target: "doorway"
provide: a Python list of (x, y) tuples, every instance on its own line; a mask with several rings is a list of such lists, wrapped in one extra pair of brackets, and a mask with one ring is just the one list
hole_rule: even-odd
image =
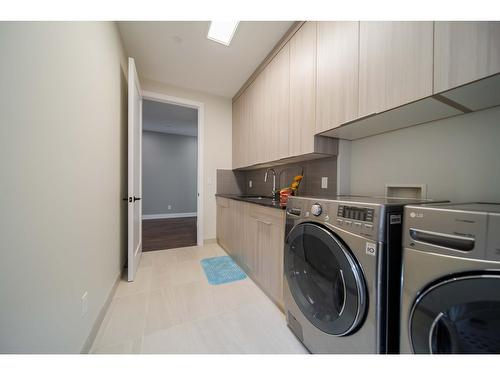
[(143, 92), (142, 121), (143, 125), (142, 138), (142, 178), (143, 194), (142, 217), (142, 251), (151, 251), (193, 246), (203, 243), (202, 230), (202, 209), (200, 197), (201, 175), (200, 154), (201, 146), (200, 137), (202, 121), (200, 112), (201, 104), (189, 102), (182, 99), (169, 97), (160, 94)]

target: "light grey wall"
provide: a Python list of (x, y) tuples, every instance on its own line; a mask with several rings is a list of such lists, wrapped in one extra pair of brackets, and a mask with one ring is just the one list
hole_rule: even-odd
[(351, 149), (351, 141), (345, 140), (340, 139), (338, 144), (337, 167), (337, 194), (342, 195), (350, 195), (350, 185), (351, 167), (350, 163)]
[[(143, 131), (143, 215), (158, 214), (191, 213), (197, 211), (197, 137)], [(170, 204), (172, 209), (167, 209)]]
[[(0, 181), (0, 352), (49, 353), (77, 353), (81, 351), (104, 304), (124, 264), (126, 204), (121, 201), (126, 194), (126, 137), (127, 131), (126, 60), (116, 25), (111, 22), (0, 22)], [(88, 313), (82, 317), (81, 298), (86, 290), (88, 294)]]
[(383, 195), (386, 183), (427, 184), (427, 194), (429, 198), (459, 201), (489, 201), (500, 202), (500, 107), (492, 109), (404, 129), (350, 142), (350, 188), (352, 194)]

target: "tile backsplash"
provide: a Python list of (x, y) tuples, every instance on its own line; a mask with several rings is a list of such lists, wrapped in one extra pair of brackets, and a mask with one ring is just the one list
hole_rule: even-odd
[(216, 192), (218, 194), (234, 194), (241, 195), (245, 194), (245, 176), (243, 171), (227, 170), (217, 169)]
[[(300, 185), (297, 196), (313, 196), (326, 198), (336, 196), (337, 157), (329, 157), (325, 158), (312, 160), (275, 166), (274, 168), (277, 174), (276, 184), (278, 189), (290, 186), (294, 176), (298, 175), (303, 171), (304, 177)], [(217, 170), (217, 193), (222, 194), (271, 195), (272, 187), (272, 174), (269, 174), (268, 182), (263, 182), (266, 168), (251, 170)], [(328, 179), (327, 188), (322, 188), (321, 184), (324, 177)], [(253, 184), (250, 188), (250, 180)]]

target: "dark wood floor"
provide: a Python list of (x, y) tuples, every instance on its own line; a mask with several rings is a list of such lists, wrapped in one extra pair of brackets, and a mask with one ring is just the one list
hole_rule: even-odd
[(181, 247), (194, 246), (197, 244), (197, 234), (196, 217), (189, 217), (187, 218), (161, 219), (147, 220), (142, 220), (142, 237), (143, 243), (142, 247), (143, 251), (148, 251), (168, 249)]

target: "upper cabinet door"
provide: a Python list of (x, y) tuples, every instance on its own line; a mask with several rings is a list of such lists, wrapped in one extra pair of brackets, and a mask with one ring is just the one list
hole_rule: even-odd
[(260, 130), (257, 126), (259, 123), (259, 118), (263, 114), (259, 110), (259, 99), (258, 90), (260, 85), (256, 78), (242, 94), (243, 106), (242, 104), (243, 116), (243, 129), (239, 146), (242, 150), (243, 154), (243, 166), (248, 166), (258, 162), (258, 144), (257, 140), (259, 136)]
[(359, 99), (359, 117), (383, 111), (432, 95), (433, 89), (433, 22), (360, 22)]
[(289, 41), (290, 47), (290, 112), (289, 155), (292, 156), (314, 152), (315, 117), (316, 91), (316, 22), (306, 22), (302, 26)]
[(232, 116), (233, 122), (232, 131), (233, 129), (232, 140), (233, 168), (238, 168), (246, 166), (248, 162), (248, 157), (249, 147), (248, 142), (245, 142), (249, 135), (249, 119), (250, 121), (249, 99), (248, 90), (245, 90), (232, 104), (233, 111)]
[(243, 131), (243, 94), (235, 100), (232, 105), (232, 163), (233, 169), (241, 167), (244, 165), (242, 145)]
[(250, 132), (249, 137), (246, 141), (250, 146), (249, 159), (247, 165), (251, 165), (269, 161), (270, 157), (268, 147), (266, 147), (266, 142), (267, 132), (264, 115), (264, 106), (265, 100), (264, 95), (265, 85), (265, 74), (259, 74), (248, 88), (250, 96), (250, 124), (249, 128)]
[(261, 141), (266, 145), (266, 154), (269, 156), (268, 161), (277, 160), (288, 156), (288, 150), (290, 98), (290, 53), (289, 44), (286, 44), (267, 66), (263, 73), (264, 77), (264, 123), (267, 134)]
[(359, 41), (359, 22), (350, 22), (337, 21), (333, 22), (317, 22), (317, 85), (316, 108), (316, 133), (322, 132), (339, 126), (358, 117), (358, 69), (359, 55), (358, 51)]
[(434, 70), (434, 93), (438, 93), (500, 72), (500, 22), (453, 22), (435, 22)]

